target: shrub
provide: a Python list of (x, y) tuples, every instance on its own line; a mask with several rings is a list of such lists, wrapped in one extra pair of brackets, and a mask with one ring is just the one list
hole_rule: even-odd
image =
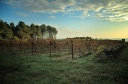
[(2, 40), (2, 37), (0, 35), (0, 40)]
[(100, 53), (101, 52), (105, 49), (106, 49), (106, 46), (102, 45), (101, 45), (99, 46), (98, 46), (96, 54)]
[(106, 56), (104, 51), (106, 48), (106, 46), (101, 45), (97, 48), (97, 52), (93, 54), (92, 58), (95, 62), (99, 62), (106, 63), (107, 61), (107, 56)]
[(14, 36), (13, 38), (14, 40), (18, 40), (20, 39), (16, 36)]

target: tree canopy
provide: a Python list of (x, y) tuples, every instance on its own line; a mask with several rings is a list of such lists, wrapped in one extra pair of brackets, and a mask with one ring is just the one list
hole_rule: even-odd
[(48, 26), (44, 24), (40, 25), (35, 25), (33, 22), (30, 26), (25, 24), (25, 22), (21, 21), (20, 20), (16, 26), (12, 21), (9, 25), (8, 23), (1, 20), (0, 21), (0, 40), (5, 39), (29, 39), (33, 37), (30, 35), (36, 36), (38, 38), (43, 39), (41, 38), (45, 39), (50, 38), (56, 39), (57, 32), (58, 32), (55, 27), (53, 27), (49, 25)]

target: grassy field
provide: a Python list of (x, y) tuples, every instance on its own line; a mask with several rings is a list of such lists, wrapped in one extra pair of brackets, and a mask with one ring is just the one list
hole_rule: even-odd
[[(0, 84), (128, 84), (128, 47), (127, 47), (119, 54), (118, 58), (110, 59), (104, 59), (103, 61), (99, 62), (96, 62), (98, 61), (92, 59), (93, 57), (93, 55), (91, 55), (75, 59), (72, 60), (70, 56), (68, 59), (61, 59), (64, 57), (55, 56), (50, 59), (48, 54), (43, 54), (24, 56), (26, 55), (14, 55), (11, 53), (0, 53)], [(104, 60), (106, 61), (104, 62), (103, 62)]]

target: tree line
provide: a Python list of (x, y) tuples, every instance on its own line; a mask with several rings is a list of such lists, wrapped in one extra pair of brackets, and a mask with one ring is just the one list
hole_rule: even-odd
[(51, 38), (56, 39), (57, 32), (58, 32), (55, 27), (53, 27), (49, 25), (48, 26), (44, 24), (40, 25), (36, 25), (33, 23), (30, 25), (26, 25), (25, 22), (21, 21), (20, 20), (16, 26), (12, 21), (9, 25), (8, 23), (1, 20), (0, 21), (0, 40), (7, 39), (13, 39), (15, 40), (20, 39), (24, 39), (37, 38), (41, 39), (44, 38), (42, 39)]

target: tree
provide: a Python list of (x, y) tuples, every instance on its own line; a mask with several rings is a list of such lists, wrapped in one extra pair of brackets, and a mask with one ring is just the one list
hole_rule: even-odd
[(32, 34), (36, 34), (36, 30), (37, 31), (35, 27), (35, 24), (31, 23), (33, 24), (30, 25), (31, 31)]
[(16, 34), (16, 35), (19, 39), (23, 39), (25, 34), (24, 33), (20, 26), (18, 25), (16, 25), (16, 31), (17, 29)]
[(4, 22), (6, 26), (6, 27), (10, 29), (10, 25), (6, 22)]
[(4, 32), (5, 38), (7, 39), (11, 39), (13, 37), (13, 33), (11, 29), (7, 29), (7, 27)]
[(36, 32), (37, 38), (42, 38), (42, 35), (40, 26), (36, 25)]
[(41, 28), (42, 37), (45, 38), (46, 36), (47, 30), (47, 26), (44, 24), (43, 24), (40, 26)]
[(22, 21), (18, 21), (20, 22), (18, 24), (20, 28), (20, 32), (22, 32), (23, 36), (22, 34), (22, 39), (26, 39), (30, 38), (30, 34), (29, 36), (30, 32), (30, 28)]
[(53, 27), (52, 30), (53, 34), (53, 38), (56, 39), (56, 35), (58, 31), (57, 32), (56, 28)]
[(4, 30), (6, 27), (6, 26), (2, 20), (0, 20), (0, 34), (2, 35), (4, 31)]
[(10, 27), (13, 33), (13, 38), (16, 34), (16, 28), (14, 23), (12, 21), (10, 24)]
[(45, 24), (39, 25), (41, 26), (37, 25), (36, 25), (32, 23), (30, 26), (25, 24), (23, 21), (19, 21), (18, 25), (14, 26), (16, 25), (12, 22), (9, 24), (6, 22), (2, 22), (4, 21), (0, 20), (0, 39), (8, 39), (12, 38), (15, 39), (13, 38), (25, 39), (29, 39), (31, 34), (32, 35), (39, 37), (37, 38), (54, 38), (55, 40), (57, 32), (56, 28), (55, 28), (51, 26), (46, 26)]
[(0, 24), (0, 37), (2, 37), (4, 39), (8, 39), (12, 38), (13, 34), (12, 30), (11, 30), (9, 25), (5, 22), (4, 23), (1, 19)]
[(15, 24), (12, 22), (11, 21), (10, 26), (12, 29), (15, 28)]
[(85, 39), (90, 40), (93, 38), (87, 36)]
[(53, 32), (52, 34), (53, 31), (51, 26), (47, 26), (47, 30), (49, 34), (49, 38), (53, 38)]

